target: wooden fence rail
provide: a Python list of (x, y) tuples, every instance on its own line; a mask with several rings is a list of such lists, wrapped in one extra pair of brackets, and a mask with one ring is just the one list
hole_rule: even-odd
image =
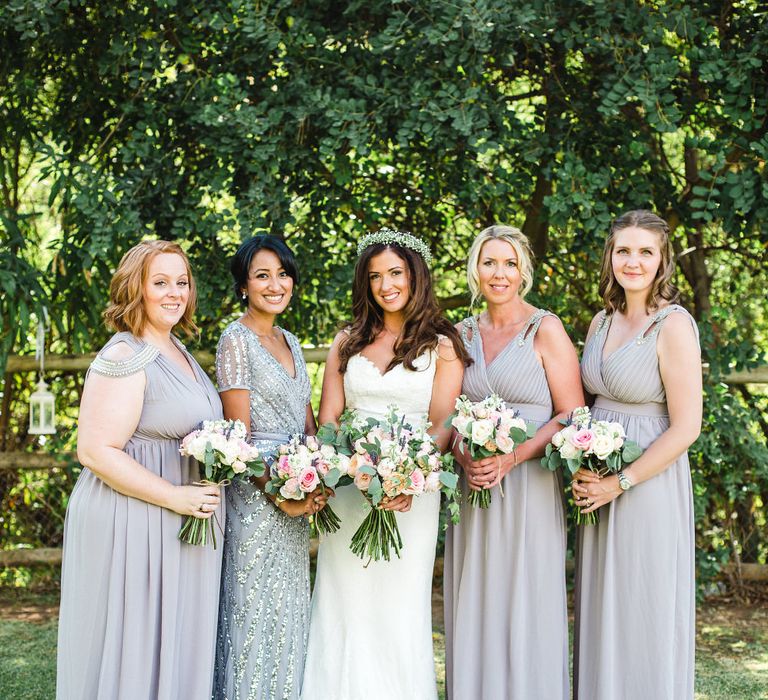
[[(56, 354), (46, 355), (45, 362), (46, 371), (85, 371), (96, 356), (95, 352), (87, 354), (73, 355)], [(725, 383), (734, 385), (745, 384), (768, 384), (768, 364), (747, 370), (730, 372), (722, 378)], [(11, 355), (8, 359), (5, 372), (9, 374), (19, 372), (30, 372), (38, 370), (38, 364), (33, 355)], [(306, 363), (324, 363), (329, 349), (328, 345), (327, 346), (302, 347)], [(199, 351), (192, 353), (203, 368), (212, 368), (215, 358), (213, 353), (205, 351)]]

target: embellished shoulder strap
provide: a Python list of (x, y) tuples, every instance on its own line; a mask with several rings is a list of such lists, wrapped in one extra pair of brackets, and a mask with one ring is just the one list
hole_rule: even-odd
[(594, 332), (593, 337), (596, 336), (604, 329), (608, 322), (610, 318), (605, 308), (598, 313), (598, 322)]
[(98, 355), (91, 364), (89, 369), (101, 375), (113, 377), (123, 377), (131, 375), (143, 370), (145, 367), (156, 359), (160, 353), (159, 349), (151, 345), (147, 344), (142, 347), (131, 357), (124, 360), (110, 360)]
[(695, 320), (689, 312), (683, 307), (677, 304), (670, 304), (657, 312), (637, 342), (645, 342), (657, 336), (660, 331), (664, 321), (671, 314), (675, 312), (681, 313), (688, 318), (693, 328), (698, 343), (699, 335), (698, 327)]
[(543, 318), (547, 316), (556, 316), (551, 312), (544, 309), (537, 309), (530, 318), (525, 328), (520, 333), (519, 345), (525, 344), (530, 338), (534, 337), (540, 325)]
[[(474, 339), (476, 334), (479, 332), (477, 320), (477, 316), (471, 316), (466, 318), (462, 321), (461, 338), (465, 346), (469, 347)], [(470, 333), (472, 334), (470, 338)]]

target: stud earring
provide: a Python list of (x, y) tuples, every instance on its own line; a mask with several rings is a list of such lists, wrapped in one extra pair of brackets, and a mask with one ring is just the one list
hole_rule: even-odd
[(247, 299), (247, 295), (244, 291), (242, 294), (242, 299), (245, 300)]

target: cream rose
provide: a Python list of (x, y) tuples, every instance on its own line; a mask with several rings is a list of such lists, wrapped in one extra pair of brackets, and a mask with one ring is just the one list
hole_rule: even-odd
[(488, 420), (478, 420), (473, 423), (471, 436), (472, 442), (482, 445), (486, 443), (491, 437), (493, 433), (494, 427), (492, 422)]
[(602, 434), (595, 437), (590, 450), (601, 460), (605, 460), (614, 450), (614, 442), (610, 435)]

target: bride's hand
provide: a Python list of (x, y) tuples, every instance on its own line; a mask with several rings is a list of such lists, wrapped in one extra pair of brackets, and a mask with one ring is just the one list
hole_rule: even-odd
[(384, 510), (389, 510), (393, 511), (406, 512), (410, 510), (412, 503), (413, 496), (401, 494), (393, 498), (390, 498), (386, 496), (383, 497), (378, 507)]

